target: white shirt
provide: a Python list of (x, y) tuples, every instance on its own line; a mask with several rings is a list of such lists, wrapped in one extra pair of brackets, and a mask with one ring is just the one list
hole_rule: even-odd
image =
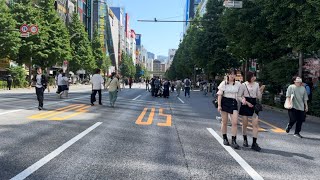
[(262, 96), (259, 88), (259, 84), (256, 82), (255, 82), (251, 85), (247, 82), (246, 82), (242, 84), (240, 88), (239, 95), (241, 98), (242, 96), (244, 97), (259, 98), (259, 100)]
[(237, 81), (233, 84), (234, 83), (228, 84), (226, 81), (222, 81), (219, 86), (218, 88), (219, 90), (217, 94), (219, 95), (223, 95), (223, 97), (237, 99), (238, 97), (238, 93), (240, 89), (241, 85), (241, 83)]
[(38, 88), (42, 88), (43, 86), (41, 82), (42, 79), (42, 75), (38, 74), (37, 73), (36, 80), (36, 87)]
[(63, 83), (63, 79), (62, 74), (59, 74), (57, 78), (57, 80), (58, 86), (65, 85)]
[(90, 82), (92, 85), (92, 89), (95, 90), (101, 90), (101, 88), (103, 85), (104, 81), (103, 77), (99, 74), (94, 74), (91, 79)]

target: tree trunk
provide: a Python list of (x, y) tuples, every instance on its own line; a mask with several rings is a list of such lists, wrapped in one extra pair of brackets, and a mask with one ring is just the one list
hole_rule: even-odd
[(303, 78), (303, 65), (304, 61), (303, 52), (301, 49), (299, 52), (299, 77)]

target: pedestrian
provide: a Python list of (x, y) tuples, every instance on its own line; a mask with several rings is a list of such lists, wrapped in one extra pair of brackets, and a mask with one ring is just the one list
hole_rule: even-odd
[(145, 82), (146, 86), (146, 91), (149, 91), (150, 93), (150, 88), (149, 87), (150, 81), (148, 77)]
[(180, 95), (180, 94), (182, 87), (183, 84), (181, 80), (179, 78), (176, 82), (176, 87), (177, 97), (181, 96)]
[(129, 79), (129, 88), (131, 89), (132, 88), (133, 80), (131, 76)]
[[(65, 73), (62, 73), (62, 79), (61, 81), (62, 87), (61, 91), (62, 89), (62, 94), (64, 94), (66, 98), (68, 97), (69, 87), (69, 80)], [(60, 97), (62, 97), (61, 95)]]
[(172, 80), (171, 83), (171, 92), (174, 92), (175, 86), (175, 81)]
[(119, 78), (115, 72), (114, 71), (111, 75), (111, 77), (108, 82), (107, 81), (106, 88), (107, 88), (109, 92), (109, 96), (111, 108), (112, 106), (113, 108), (117, 99), (118, 89), (120, 89), (120, 87)]
[(294, 136), (296, 137), (303, 138), (300, 134), (303, 122), (305, 121), (305, 113), (308, 112), (308, 105), (307, 100), (308, 102), (308, 97), (306, 89), (302, 85), (302, 80), (301, 78), (296, 76), (297, 77), (293, 77), (293, 84), (288, 87), (286, 94), (286, 101), (288, 101), (290, 105), (292, 106), (288, 108), (289, 122), (286, 127), (286, 131), (288, 134), (295, 123), (296, 125)]
[(11, 75), (8, 75), (7, 78), (7, 86), (8, 90), (11, 90), (11, 86), (12, 86), (13, 79)]
[(155, 88), (154, 81), (155, 83), (155, 78), (152, 78), (150, 83), (151, 89), (151, 94), (153, 98), (155, 95)]
[(37, 74), (33, 77), (32, 82), (33, 80), (33, 84), (35, 84), (35, 88), (38, 102), (38, 108), (39, 110), (43, 110), (44, 92), (47, 87), (48, 82), (46, 76), (42, 74), (42, 70), (41, 67), (38, 67), (37, 70)]
[(187, 77), (184, 81), (185, 96), (186, 98), (187, 94), (190, 99), (190, 94), (191, 84), (191, 80)]
[(159, 77), (156, 77), (155, 81), (154, 82), (154, 96), (157, 97), (158, 97), (158, 95), (161, 85), (161, 80), (160, 82)]
[(247, 137), (248, 116), (252, 117), (253, 136), (253, 140), (251, 148), (256, 151), (260, 151), (261, 149), (257, 143), (258, 132), (259, 128), (259, 117), (258, 119), (259, 112), (255, 112), (254, 106), (256, 105), (258, 100), (261, 100), (262, 94), (263, 91), (265, 86), (261, 86), (261, 88), (259, 87), (259, 83), (255, 82), (256, 78), (255, 74), (252, 72), (248, 72), (246, 77), (247, 81), (242, 84), (238, 95), (240, 97), (239, 101), (242, 101), (239, 113), (242, 117), (242, 126), (243, 142), (243, 146), (245, 147), (249, 147)]
[(57, 82), (58, 88), (56, 92), (59, 98), (62, 98), (63, 90), (64, 92), (63, 87), (64, 83), (63, 82), (63, 76), (62, 78), (63, 70), (61, 69), (60, 68), (59, 73), (57, 76)]
[(102, 105), (102, 95), (101, 90), (103, 86), (104, 82), (104, 80), (100, 73), (101, 73), (101, 70), (96, 68), (95, 73), (92, 77), (90, 81), (90, 82), (92, 85), (91, 103), (91, 106), (94, 106), (94, 102), (96, 101), (96, 97), (95, 97), (98, 92), (99, 96), (99, 104)]
[(240, 82), (235, 81), (236, 74), (236, 70), (229, 70), (227, 77), (227, 80), (221, 82), (221, 83), (218, 88), (219, 90), (217, 94), (218, 94), (218, 110), (221, 114), (222, 118), (221, 130), (223, 137), (223, 144), (227, 146), (229, 146), (230, 145), (227, 137), (227, 129), (228, 115), (230, 115), (232, 121), (232, 125), (231, 129), (232, 133), (232, 139), (231, 146), (235, 149), (239, 149), (239, 146), (236, 141), (237, 132), (238, 112), (238, 106), (237, 104), (238, 94), (241, 84)]
[(165, 98), (169, 98), (170, 90), (170, 81), (166, 80), (165, 79), (163, 86), (164, 90), (163, 91), (163, 97)]

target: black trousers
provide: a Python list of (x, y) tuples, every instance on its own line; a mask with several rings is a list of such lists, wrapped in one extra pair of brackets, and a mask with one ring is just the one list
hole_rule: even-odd
[(289, 117), (290, 121), (289, 119), (289, 125), (288, 123), (289, 128), (292, 128), (295, 123), (296, 125), (295, 134), (299, 134), (301, 130), (302, 124), (305, 120), (305, 112), (303, 111), (298, 110), (294, 109), (289, 109), (288, 111)]
[(96, 100), (95, 95), (96, 97), (97, 91), (99, 95), (99, 104), (102, 104), (102, 97), (101, 90), (92, 90), (91, 99), (91, 104), (93, 104)]
[(36, 91), (37, 99), (39, 103), (39, 107), (43, 107), (44, 93), (44, 88), (37, 88), (36, 86)]
[(12, 82), (10, 81), (11, 82), (7, 82), (7, 87), (10, 91), (11, 90)]
[(185, 96), (188, 96), (186, 95), (190, 96), (190, 87), (185, 87)]

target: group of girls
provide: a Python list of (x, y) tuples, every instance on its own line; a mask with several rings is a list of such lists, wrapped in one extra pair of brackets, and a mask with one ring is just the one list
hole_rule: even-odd
[[(265, 86), (260, 87), (258, 83), (254, 81), (257, 79), (253, 72), (248, 72), (246, 76), (247, 81), (241, 84), (240, 82), (236, 81), (236, 70), (229, 70), (226, 80), (222, 81), (218, 88), (218, 110), (221, 114), (222, 120), (221, 126), (221, 130), (223, 137), (223, 145), (230, 146), (235, 149), (239, 149), (240, 147), (237, 143), (238, 115), (242, 115), (242, 122), (243, 144), (244, 147), (249, 147), (247, 136), (248, 117), (252, 117), (253, 135), (253, 140), (251, 148), (256, 151), (260, 151), (261, 149), (257, 143), (257, 141), (259, 126), (258, 112), (256, 112), (254, 107), (256, 104), (258, 99), (261, 99)], [(227, 135), (227, 123), (230, 116), (232, 126), (231, 129), (232, 138), (230, 145)]]

